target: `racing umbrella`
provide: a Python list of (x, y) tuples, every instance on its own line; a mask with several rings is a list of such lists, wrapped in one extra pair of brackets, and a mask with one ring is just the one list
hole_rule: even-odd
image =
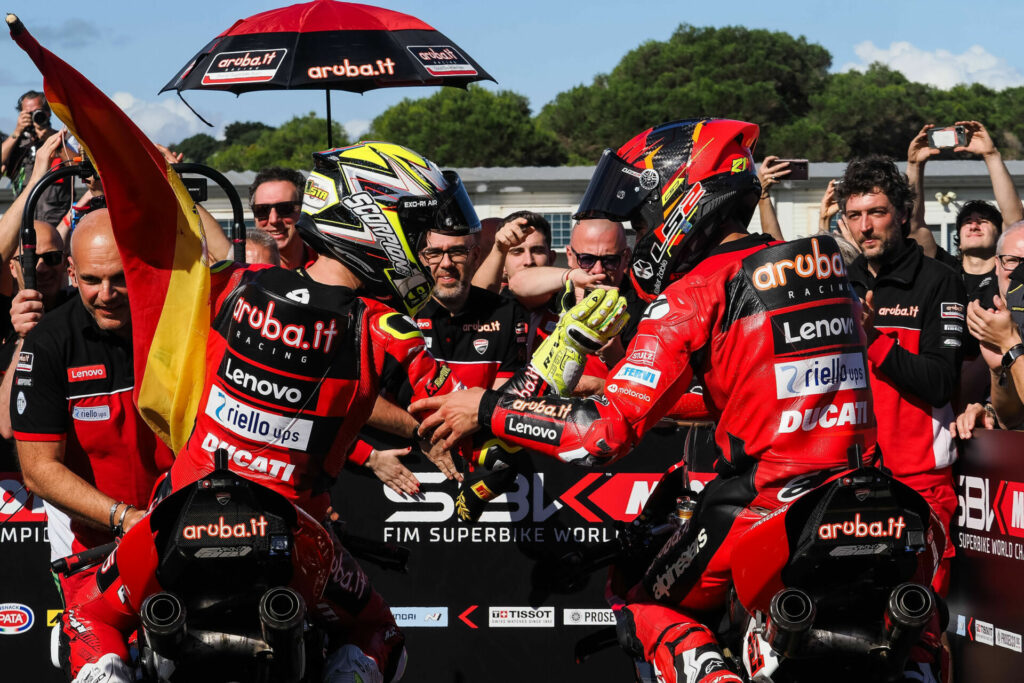
[(322, 89), (327, 92), (328, 146), (333, 146), (331, 138), (330, 90), (360, 92), (383, 87), (446, 85), (464, 87), (475, 80), (495, 80), (449, 38), (413, 16), (373, 6), (329, 0), (316, 0), (264, 12), (239, 20), (204, 47), (160, 92), (190, 90), (225, 90), (236, 94), (260, 90), (293, 89)]

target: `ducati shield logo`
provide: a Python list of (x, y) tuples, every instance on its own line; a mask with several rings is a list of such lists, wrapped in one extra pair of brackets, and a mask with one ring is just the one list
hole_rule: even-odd
[(484, 355), (487, 350), (489, 346), (488, 340), (484, 339), (477, 339), (473, 341), (473, 346), (476, 351), (480, 355)]

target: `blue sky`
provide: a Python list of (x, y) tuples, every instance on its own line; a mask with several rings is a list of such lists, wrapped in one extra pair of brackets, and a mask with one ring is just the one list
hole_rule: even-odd
[[(1020, 47), (1020, 30), (1024, 23), (1024, 3), (980, 1), (964, 2), (898, 0), (847, 2), (678, 2), (619, 0), (517, 0), (502, 2), (388, 0), (383, 6), (417, 16), (452, 38), (498, 80), (498, 87), (526, 94), (536, 112), (562, 90), (590, 82), (596, 74), (611, 70), (625, 53), (645, 40), (666, 40), (681, 22), (701, 26), (743, 25), (803, 35), (831, 51), (835, 72), (882, 60), (913, 79), (945, 86), (958, 82), (981, 82), (996, 87), (1024, 85), (1024, 51)], [(297, 114), (324, 112), (323, 92), (252, 93), (237, 97), (226, 93), (185, 93), (190, 103), (217, 127), (209, 129), (188, 112), (173, 93), (156, 93), (205, 43), (239, 18), (283, 5), (283, 0), (254, 0), (244, 3), (213, 0), (107, 0), (101, 3), (20, 1), (8, 5), (44, 45), (73, 65), (116, 100), (155, 141), (170, 143), (200, 131), (218, 135), (225, 124), (239, 120), (259, 120), (275, 126)], [(358, 135), (374, 117), (402, 98), (427, 96), (435, 89), (396, 88), (357, 94), (334, 92), (332, 98), (334, 117)], [(0, 130), (11, 131), (16, 99), (25, 90), (41, 86), (39, 75), (13, 42), (0, 42)]]

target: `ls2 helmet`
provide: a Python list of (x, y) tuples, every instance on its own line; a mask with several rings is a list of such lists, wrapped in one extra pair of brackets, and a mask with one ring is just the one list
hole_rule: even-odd
[(745, 228), (753, 214), (761, 191), (751, 154), (760, 130), (755, 124), (723, 119), (702, 119), (666, 123), (641, 133), (614, 152), (610, 148), (604, 151), (574, 219), (599, 218), (630, 222), (640, 235), (634, 250), (630, 275), (637, 291), (644, 300), (651, 301), (673, 281), (680, 278), (705, 256), (721, 226), (731, 218)]
[(302, 239), (317, 252), (338, 259), (361, 279), (367, 294), (413, 316), (428, 300), (433, 286), (430, 270), (418, 260), (418, 251), (428, 230), (451, 234), (466, 234), (479, 231), (480, 223), (458, 174), (451, 171), (443, 171), (435, 164), (407, 148), (385, 142), (362, 142), (345, 148), (339, 148), (313, 154), (314, 168), (306, 183), (301, 216), (296, 225)]

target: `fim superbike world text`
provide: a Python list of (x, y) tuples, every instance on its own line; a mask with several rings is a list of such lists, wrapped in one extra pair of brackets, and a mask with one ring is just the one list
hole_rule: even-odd
[[(615, 539), (615, 530), (602, 522), (631, 520), (641, 512), (660, 475), (651, 473), (588, 473), (561, 494), (544, 488), (544, 473), (519, 474), (513, 489), (489, 503), (477, 524), (461, 524), (457, 518), (454, 492), (437, 487), (446, 481), (440, 472), (419, 472), (422, 494), (412, 499), (382, 487), (387, 500), (394, 505), (382, 528), (383, 541), (402, 543), (600, 543)], [(552, 517), (561, 512), (558, 523), (552, 525)]]

